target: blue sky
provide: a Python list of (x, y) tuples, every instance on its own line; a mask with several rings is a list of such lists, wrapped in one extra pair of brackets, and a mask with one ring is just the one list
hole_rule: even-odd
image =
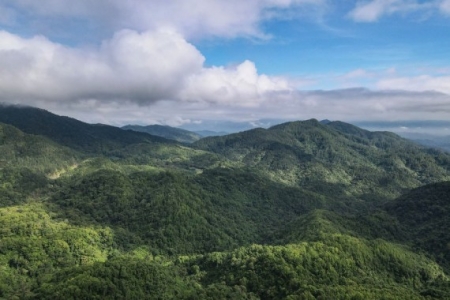
[(0, 102), (31, 105), (94, 123), (98, 122), (116, 125), (157, 123), (175, 126), (199, 126), (221, 121), (257, 124), (257, 120), (336, 119), (352, 122), (372, 121), (379, 122), (422, 120), (450, 120), (450, 104), (450, 0), (345, 0), (339, 1), (319, 0), (128, 0), (71, 1), (67, 0), (0, 0)]

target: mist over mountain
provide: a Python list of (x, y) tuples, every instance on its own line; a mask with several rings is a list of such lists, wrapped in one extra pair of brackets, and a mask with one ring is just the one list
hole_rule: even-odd
[[(258, 128), (228, 135), (202, 138), (190, 144), (105, 125), (92, 125), (35, 108), (18, 106), (0, 108), (0, 297), (30, 299), (83, 299), (112, 298), (147, 299), (379, 299), (381, 295), (387, 299), (445, 299), (450, 297), (449, 213), (448, 186), (450, 175), (450, 153), (423, 147), (390, 132), (372, 132), (341, 121), (320, 122), (314, 119), (284, 123), (267, 128)], [(164, 133), (181, 134), (185, 131), (162, 128)]]
[(149, 125), (145, 126), (133, 125), (128, 125), (121, 127), (122, 129), (148, 133), (152, 135), (159, 136), (168, 139), (173, 140), (184, 143), (191, 143), (199, 140), (202, 136), (197, 133), (182, 129), (168, 126), (158, 125)]

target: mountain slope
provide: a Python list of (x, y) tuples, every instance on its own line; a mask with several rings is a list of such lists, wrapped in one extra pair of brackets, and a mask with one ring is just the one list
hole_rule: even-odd
[(126, 125), (121, 128), (125, 130), (130, 130), (138, 132), (144, 132), (155, 136), (159, 136), (168, 139), (177, 141), (183, 143), (192, 143), (198, 140), (202, 137), (198, 134), (187, 130), (172, 127), (168, 126), (158, 125), (153, 125), (144, 126), (134, 125)]
[(82, 157), (81, 153), (72, 150), (66, 147), (58, 145), (47, 138), (30, 134), (27, 134), (12, 126), (0, 123), (0, 168), (13, 167), (26, 167), (35, 170), (39, 170), (45, 173), (51, 172), (59, 168), (62, 168), (74, 163), (78, 159)]
[(75, 119), (56, 115), (42, 109), (29, 107), (9, 106), (0, 105), (0, 121), (13, 126), (28, 134), (41, 135), (47, 137), (55, 142), (79, 151), (83, 151), (93, 153), (106, 153), (114, 149), (121, 148), (129, 144), (146, 143), (172, 143), (169, 140), (143, 133), (122, 130), (116, 127), (106, 125), (96, 124), (95, 125), (84, 123)]
[(205, 138), (192, 144), (197, 148), (223, 155), (231, 160), (243, 163), (258, 170), (270, 178), (287, 184), (302, 186), (316, 192), (324, 193), (345, 199), (352, 198), (368, 200), (392, 199), (398, 196), (404, 191), (424, 184), (448, 179), (450, 174), (450, 156), (446, 153), (421, 147), (392, 133), (369, 132), (352, 125), (340, 122), (331, 122), (325, 125), (315, 120), (285, 123), (266, 129), (256, 129), (226, 136)]
[(450, 271), (450, 182), (443, 182), (432, 184), (412, 190), (412, 191), (400, 197), (391, 203), (387, 204), (386, 209), (390, 214), (396, 217), (403, 226), (416, 247), (423, 249), (434, 255), (437, 261), (444, 264)]
[[(320, 123), (314, 120), (281, 124), (267, 130), (258, 129), (228, 136), (199, 140), (191, 147), (151, 136), (108, 127), (91, 125), (38, 110), (31, 109), (2, 116), (37, 133), (29, 134), (9, 125), (0, 124), (0, 204), (7, 207), (0, 208), (0, 299), (113, 299), (117, 298), (142, 299), (439, 299), (450, 299), (448, 244), (448, 196), (450, 192), (448, 183), (432, 184), (410, 191), (414, 187), (448, 178), (449, 154), (420, 147), (389, 133), (369, 132), (342, 122)], [(32, 117), (35, 128), (29, 128), (26, 120)], [(110, 137), (118, 130), (122, 136)], [(64, 139), (64, 132), (72, 134)]]
[(155, 256), (143, 247), (136, 248), (128, 252), (123, 252), (116, 248), (113, 239), (115, 232), (111, 228), (96, 226), (78, 226), (70, 224), (65, 220), (56, 220), (45, 210), (45, 206), (36, 203), (0, 209), (1, 240), (0, 247), (0, 297), (8, 299), (53, 299), (57, 298), (78, 299), (114, 299), (118, 297), (144, 299), (236, 299), (381, 299), (447, 299), (450, 294), (450, 286), (447, 276), (438, 265), (425, 256), (411, 252), (408, 248), (381, 240), (368, 240), (341, 234), (323, 234), (319, 240), (298, 242), (280, 246), (251, 245), (226, 252), (205, 253), (201, 255), (170, 257)]
[(42, 193), (49, 183), (51, 178), (55, 178), (67, 170), (74, 167), (83, 160), (83, 155), (71, 149), (59, 145), (44, 137), (26, 134), (12, 126), (0, 123), (0, 207), (25, 202), (30, 195)]
[(316, 208), (328, 208), (338, 204), (322, 196), (307, 192), (299, 188), (282, 186), (248, 171), (230, 169), (213, 169), (194, 176), (171, 172), (158, 173), (138, 172), (128, 175), (112, 170), (99, 170), (86, 176), (69, 178), (61, 182), (62, 189), (49, 200), (54, 204), (53, 210), (62, 217), (78, 224), (97, 224), (109, 226), (118, 231), (116, 243), (124, 248), (133, 247), (140, 243), (148, 245), (157, 252), (182, 254), (229, 250), (244, 245), (273, 242), (274, 233), (298, 216)]

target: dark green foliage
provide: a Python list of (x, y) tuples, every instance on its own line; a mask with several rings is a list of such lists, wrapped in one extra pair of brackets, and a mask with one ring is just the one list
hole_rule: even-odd
[(120, 227), (127, 238), (121, 235), (116, 238), (125, 238), (119, 244), (128, 248), (127, 241), (134, 238), (166, 253), (196, 253), (231, 249), (238, 246), (256, 242), (265, 243), (273, 240), (273, 233), (298, 215), (317, 207), (322, 207), (328, 205), (324, 197), (293, 187), (286, 187), (255, 175), (253, 172), (230, 169), (216, 169), (206, 171), (200, 175), (192, 176), (176, 173), (136, 173), (125, 175), (118, 171), (102, 170), (71, 181), (58, 193), (52, 198), (52, 202), (57, 204), (57, 211), (63, 211), (63, 216), (78, 223), (89, 222)]
[(409, 235), (415, 246), (425, 250), (433, 255), (437, 261), (444, 265), (450, 271), (450, 181), (425, 186), (414, 190), (402, 196), (386, 206), (387, 211), (397, 218)]
[(391, 241), (406, 243), (408, 240), (408, 236), (401, 225), (395, 217), (391, 216), (381, 209), (368, 214), (352, 215), (343, 215), (327, 210), (315, 210), (307, 214), (299, 216), (276, 234), (279, 239), (278, 244), (295, 243), (302, 241), (319, 241), (326, 235), (331, 233), (336, 234), (343, 234), (359, 238), (362, 237), (370, 240), (375, 239), (383, 239)]
[(48, 187), (49, 181), (47, 177), (41, 173), (36, 173), (26, 168), (7, 168), (0, 170), (0, 207), (19, 204), (26, 202), (29, 196), (34, 196), (38, 195)]
[(153, 135), (162, 137), (168, 139), (177, 141), (183, 143), (192, 143), (200, 139), (201, 137), (199, 134), (183, 129), (160, 125), (150, 125), (146, 126), (132, 125), (128, 125), (121, 128), (125, 130), (130, 130), (140, 132), (144, 132)]
[(390, 133), (376, 132), (372, 133), (341, 122), (334, 122), (324, 125), (315, 120), (286, 123), (267, 129), (256, 129), (226, 136), (205, 138), (195, 143), (196, 147), (224, 155), (230, 159), (256, 168), (262, 173), (277, 181), (298, 185), (315, 192), (321, 192), (345, 199), (362, 199), (369, 201), (392, 199), (398, 196), (407, 189), (413, 188), (423, 184), (449, 179), (450, 156), (442, 152), (426, 149)]
[(112, 233), (108, 228), (76, 227), (62, 221), (55, 221), (40, 204), (28, 204), (19, 206), (4, 208), (0, 208), (0, 298), (13, 299), (27, 299), (35, 295), (36, 286), (56, 270), (65, 267), (90, 264), (96, 261), (105, 261), (112, 246)]
[(325, 236), (318, 242), (273, 247), (255, 245), (226, 253), (212, 253), (190, 261), (190, 271), (198, 275), (203, 285), (221, 291), (216, 286), (236, 287), (244, 293), (252, 295), (259, 299), (418, 299), (422, 299), (422, 293), (438, 286), (436, 293), (450, 295), (446, 287), (448, 282), (443, 273), (437, 266), (424, 258), (392, 244), (377, 240), (371, 242), (340, 235)]
[(81, 154), (52, 142), (48, 139), (41, 136), (26, 134), (12, 126), (0, 123), (0, 170), (6, 168), (27, 168), (47, 174), (60, 170), (76, 163), (82, 156)]
[(138, 132), (128, 132), (116, 127), (99, 124), (89, 124), (67, 117), (58, 116), (44, 110), (30, 107), (8, 106), (0, 106), (0, 122), (6, 123), (16, 127), (26, 133), (40, 135), (44, 136), (60, 144), (76, 150), (97, 153), (106, 154), (113, 149), (122, 148), (130, 144), (147, 143), (171, 143), (168, 140), (147, 134)]
[(91, 125), (31, 108), (0, 107), (0, 120), (20, 127), (24, 132), (8, 125), (0, 125), (0, 204), (0, 238), (0, 299), (435, 299), (450, 299), (450, 282), (443, 269), (449, 271), (449, 203), (450, 187), (448, 183), (433, 184), (409, 191), (421, 185), (449, 179), (450, 156), (443, 152), (419, 147), (391, 133), (372, 133), (341, 122), (320, 123), (314, 120), (282, 124), (267, 130), (259, 129), (223, 137), (203, 139), (195, 143), (195, 148), (143, 134), (101, 125)]
[(10, 205), (26, 202), (30, 196), (36, 196), (44, 193), (51, 182), (51, 178), (57, 177), (68, 169), (76, 165), (82, 158), (81, 154), (52, 142), (48, 139), (40, 136), (26, 134), (11, 126), (0, 123), (0, 207)]
[(195, 289), (179, 277), (181, 275), (175, 267), (165, 265), (160, 262), (149, 261), (131, 258), (131, 259), (120, 258), (110, 260), (105, 263), (97, 263), (93, 265), (69, 269), (53, 274), (51, 280), (42, 285), (40, 289), (36, 293), (39, 299), (156, 299), (179, 299), (190, 294), (190, 289)]

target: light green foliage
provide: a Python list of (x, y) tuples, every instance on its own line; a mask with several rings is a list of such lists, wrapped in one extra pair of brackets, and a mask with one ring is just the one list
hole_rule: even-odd
[(190, 263), (191, 272), (198, 273), (204, 286), (210, 288), (218, 285), (235, 286), (262, 299), (308, 299), (307, 295), (314, 298), (333, 299), (380, 299), (380, 295), (386, 299), (421, 299), (429, 286), (448, 282), (446, 275), (435, 263), (398, 246), (378, 240), (368, 241), (343, 235), (328, 235), (319, 242), (305, 242), (283, 246), (266, 246), (254, 245), (226, 253), (213, 253), (194, 259)]
[(387, 211), (398, 218), (408, 235), (408, 238), (413, 241), (414, 246), (426, 250), (434, 256), (436, 260), (445, 266), (450, 271), (450, 181), (440, 183), (429, 185), (416, 189), (400, 197), (393, 202), (386, 205)]
[(21, 289), (32, 290), (37, 284), (36, 280), (41, 280), (58, 269), (70, 266), (89, 265), (95, 262), (106, 261), (107, 257), (113, 246), (113, 233), (108, 228), (78, 227), (71, 225), (64, 221), (53, 220), (41, 204), (26, 204), (28, 205), (14, 206), (0, 209), (0, 271), (5, 275), (0, 277), (0, 296), (12, 295), (17, 293), (21, 293)]
[[(91, 125), (31, 108), (0, 107), (0, 120), (18, 127), (0, 124), (0, 299), (450, 299), (450, 286), (447, 274), (450, 270), (448, 207), (449, 183), (430, 184), (449, 179), (450, 154), (419, 147), (391, 133), (372, 133), (341, 122), (334, 122), (324, 125), (314, 120), (282, 124), (269, 129), (259, 129), (223, 137), (201, 139), (191, 147), (142, 133), (130, 132), (109, 126)], [(425, 184), (429, 185), (407, 192)]]
[(436, 150), (427, 150), (393, 134), (378, 132), (373, 133), (342, 122), (334, 122), (324, 125), (315, 120), (287, 123), (275, 126), (269, 129), (257, 129), (227, 136), (206, 138), (194, 143), (197, 148), (223, 154), (232, 161), (241, 162), (253, 167), (270, 178), (291, 185), (298, 185), (316, 192), (329, 193), (342, 198), (361, 198), (369, 201), (373, 200), (392, 199), (398, 196), (405, 189), (416, 187), (422, 184), (441, 181), (450, 179), (449, 174), (450, 159), (448, 155)]

